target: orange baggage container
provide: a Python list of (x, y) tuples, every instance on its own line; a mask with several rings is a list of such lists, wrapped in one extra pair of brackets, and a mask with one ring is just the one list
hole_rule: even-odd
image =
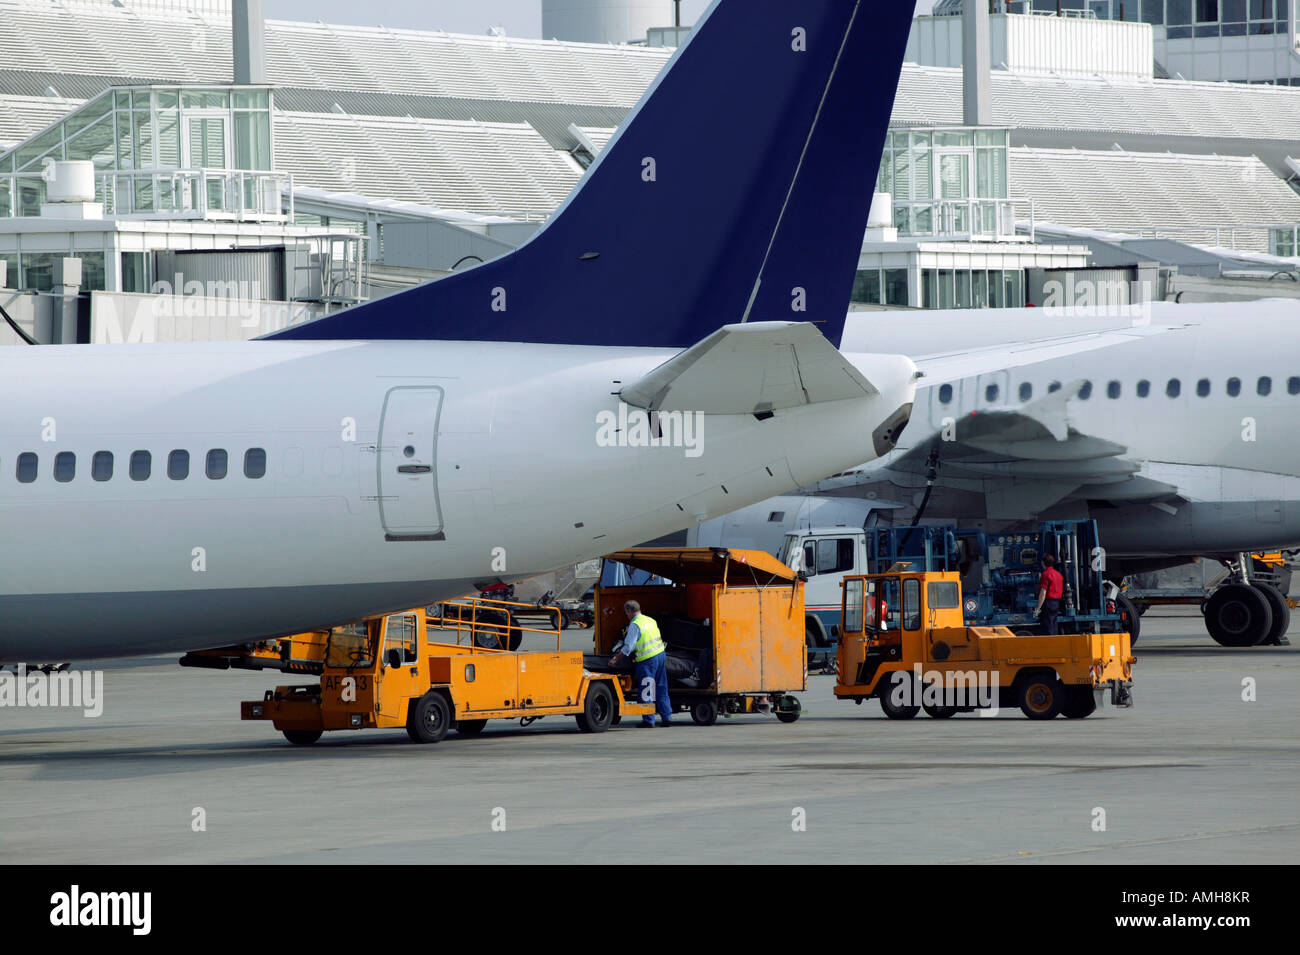
[(605, 559), (660, 577), (670, 583), (620, 586), (598, 586), (595, 591), (595, 653), (608, 655), (620, 641), (627, 621), (623, 608), (626, 600), (635, 599), (647, 615), (656, 620), (671, 657), (697, 660), (700, 678), (694, 687), (669, 682), (673, 709), (688, 712), (696, 723), (709, 726), (721, 715), (770, 711), (784, 722), (794, 722), (801, 713), (799, 699), (789, 694), (806, 689), (807, 678), (804, 609), (804, 584), (795, 571), (762, 551), (720, 548), (637, 548), (609, 554)]

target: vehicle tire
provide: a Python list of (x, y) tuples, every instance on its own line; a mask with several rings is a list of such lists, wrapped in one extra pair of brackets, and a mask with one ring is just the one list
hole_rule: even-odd
[(1073, 685), (1065, 688), (1064, 704), (1062, 708), (1063, 715), (1070, 719), (1081, 719), (1090, 716), (1096, 709), (1096, 698), (1092, 686)]
[(569, 613), (565, 612), (561, 612), (561, 620), (560, 629), (567, 629), (572, 626), (573, 621)]
[(486, 649), (503, 649), (503, 643), (502, 639), (510, 622), (509, 617), (505, 612), (493, 609), (479, 610), (474, 619), (477, 626), (486, 628), (477, 631), (474, 642), (476, 646)]
[(442, 694), (435, 691), (429, 691), (409, 705), (406, 730), (412, 741), (424, 744), (439, 742), (445, 737), (451, 721), (451, 713), (447, 700)]
[(798, 720), (801, 715), (801, 703), (798, 698), (788, 695), (781, 696), (781, 705), (786, 707), (786, 709), (777, 711), (775, 715), (780, 722), (788, 724), (793, 723)]
[(900, 705), (891, 700), (895, 693), (900, 691), (905, 683), (911, 683), (910, 693), (906, 695), (913, 700), (919, 698), (914, 678), (909, 671), (893, 671), (882, 677), (876, 695), (880, 702), (882, 710), (887, 717), (893, 719), (913, 719), (920, 710), (919, 705)]
[(957, 707), (945, 705), (932, 705), (923, 703), (922, 708), (929, 717), (935, 719), (945, 719), (950, 718), (955, 715), (958, 711)]
[(459, 720), (456, 724), (456, 728), (459, 735), (466, 736), (477, 736), (483, 731), (487, 723), (487, 719), (479, 719), (475, 720)]
[(1130, 635), (1130, 647), (1135, 646), (1139, 637), (1141, 626), (1141, 615), (1133, 601), (1121, 594), (1115, 598), (1116, 610), (1121, 618), (1121, 624)]
[(291, 743), (297, 745), (309, 745), (313, 744), (319, 740), (323, 734), (321, 730), (284, 730), (282, 735)]
[(709, 698), (693, 703), (690, 708), (691, 719), (696, 725), (709, 726), (716, 724), (719, 713), (719, 706), (716, 698)]
[(1275, 587), (1270, 584), (1256, 583), (1251, 585), (1262, 594), (1269, 603), (1272, 616), (1271, 624), (1268, 632), (1259, 645), (1280, 645), (1289, 628), (1291, 620), (1291, 612), (1285, 596)]
[(1023, 713), (1030, 719), (1051, 720), (1061, 713), (1065, 699), (1065, 688), (1054, 671), (1045, 671), (1017, 678), (1017, 693), (1019, 705)]
[(512, 652), (518, 650), (522, 642), (523, 631), (512, 613), (508, 617), (509, 629), (506, 635), (507, 645), (507, 649)]
[(1256, 645), (1266, 638), (1272, 625), (1272, 612), (1267, 598), (1252, 586), (1234, 582), (1221, 587), (1213, 593), (1207, 601), (1205, 618), (1207, 631), (1216, 642), (1225, 647), (1247, 647)]
[(616, 710), (614, 697), (606, 682), (603, 680), (590, 683), (584, 702), (584, 712), (575, 716), (578, 727), (584, 732), (595, 733), (604, 732), (611, 724)]

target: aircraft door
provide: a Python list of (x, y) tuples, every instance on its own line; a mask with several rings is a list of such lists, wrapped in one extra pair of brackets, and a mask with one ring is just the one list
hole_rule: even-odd
[(437, 483), (437, 446), (439, 419), (444, 392), (442, 388), (430, 386), (401, 386), (389, 390), (385, 396), (376, 458), (380, 518), (386, 541), (423, 540), (445, 540)]

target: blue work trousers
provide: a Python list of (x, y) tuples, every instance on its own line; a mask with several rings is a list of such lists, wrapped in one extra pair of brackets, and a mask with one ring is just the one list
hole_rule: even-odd
[[(635, 676), (638, 701), (643, 703), (654, 702), (659, 715), (664, 722), (670, 722), (673, 713), (669, 696), (666, 663), (666, 652), (661, 652), (654, 656), (635, 663)], [(654, 726), (654, 716), (644, 716), (643, 723), (648, 726)]]

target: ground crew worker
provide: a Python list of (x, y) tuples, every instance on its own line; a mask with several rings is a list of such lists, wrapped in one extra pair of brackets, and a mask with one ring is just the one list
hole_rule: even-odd
[[(672, 725), (672, 711), (668, 689), (666, 659), (666, 646), (661, 637), (656, 621), (641, 613), (639, 602), (630, 600), (625, 603), (625, 612), (629, 621), (623, 641), (617, 648), (611, 664), (616, 666), (625, 658), (631, 658), (635, 664), (635, 678), (640, 702), (654, 702), (663, 726)], [(654, 714), (642, 718), (642, 726), (655, 727)]]
[(1040, 613), (1044, 634), (1051, 635), (1057, 634), (1057, 622), (1063, 590), (1064, 580), (1060, 572), (1054, 568), (1055, 560), (1051, 555), (1043, 555), (1042, 562), (1044, 569), (1040, 579), (1040, 587), (1037, 606), (1034, 612), (1037, 617)]

